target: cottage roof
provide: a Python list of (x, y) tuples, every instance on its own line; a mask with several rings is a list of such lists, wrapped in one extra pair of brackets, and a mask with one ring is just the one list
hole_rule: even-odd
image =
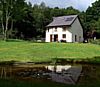
[(64, 26), (68, 25), (66, 26), (72, 25), (72, 24), (77, 17), (79, 15), (71, 15), (67, 16), (64, 16), (54, 17), (52, 22), (48, 25), (46, 26), (48, 27), (52, 27), (60, 26)]

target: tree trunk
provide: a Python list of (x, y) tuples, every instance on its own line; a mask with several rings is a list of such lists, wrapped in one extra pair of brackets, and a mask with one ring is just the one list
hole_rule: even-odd
[(4, 37), (5, 42), (7, 40), (7, 36), (8, 24), (8, 17), (6, 21), (6, 27), (5, 25), (6, 29), (5, 27)]
[(4, 34), (4, 40), (6, 41), (7, 40), (7, 36), (8, 26), (9, 17), (8, 8), (6, 11), (6, 21)]

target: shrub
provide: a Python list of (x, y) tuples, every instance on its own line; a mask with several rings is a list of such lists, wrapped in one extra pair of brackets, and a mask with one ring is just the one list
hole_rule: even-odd
[(93, 44), (97, 44), (100, 45), (100, 39), (92, 40), (90, 38), (89, 42)]

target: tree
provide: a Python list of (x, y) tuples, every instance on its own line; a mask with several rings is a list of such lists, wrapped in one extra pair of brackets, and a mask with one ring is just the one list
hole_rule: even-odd
[(13, 7), (12, 6), (13, 1), (11, 0), (0, 0), (1, 10), (0, 8), (1, 12), (1, 19), (3, 32), (4, 38), (5, 41), (7, 38), (8, 24), (11, 14), (11, 11)]
[(59, 7), (51, 8), (46, 6), (44, 2), (43, 2), (39, 5), (35, 4), (33, 7), (31, 3), (26, 4), (25, 0), (0, 0), (0, 16), (1, 22), (0, 20), (1, 25), (0, 26), (2, 26), (2, 31), (4, 36), (4, 40), (8, 39), (7, 38), (7, 37), (12, 38), (17, 38), (26, 39), (36, 37), (45, 37), (45, 33), (46, 27), (52, 20), (53, 17), (62, 16), (68, 15), (80, 14), (81, 21), (82, 21), (83, 25), (87, 26), (86, 25), (86, 23), (84, 19), (85, 13), (81, 13), (81, 14), (79, 13), (81, 12), (77, 10), (72, 7), (64, 8), (57, 8)]
[(66, 7), (65, 13), (68, 15), (75, 15), (80, 13), (80, 11), (76, 9), (75, 9), (71, 6), (67, 8)]
[[(1, 13), (2, 31), (3, 31), (3, 35), (4, 35), (4, 40), (7, 40), (7, 33), (9, 29), (12, 29), (13, 28), (13, 19), (15, 18), (15, 15), (17, 15), (18, 12), (20, 12), (20, 9), (18, 9), (20, 7), (21, 8), (21, 5), (23, 5), (24, 2), (24, 0), (0, 0), (0, 7), (1, 7), (0, 12)], [(20, 5), (19, 7), (18, 5)], [(23, 10), (21, 9), (21, 10)], [(19, 11), (17, 12), (17, 11)], [(17, 12), (17, 13), (16, 13)], [(10, 25), (11, 24), (11, 25)]]
[[(93, 31), (94, 33), (94, 31), (99, 33), (100, 35), (100, 24), (99, 26), (100, 18), (100, 0), (97, 1), (92, 4), (92, 7), (88, 7), (88, 10), (87, 8), (85, 15), (86, 13), (86, 26), (89, 26), (85, 29), (87, 30), (92, 33), (91, 34), (91, 36)], [(100, 36), (98, 34), (99, 38), (100, 38)]]

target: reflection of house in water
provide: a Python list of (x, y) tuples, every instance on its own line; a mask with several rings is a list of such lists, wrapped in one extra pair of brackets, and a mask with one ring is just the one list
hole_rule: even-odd
[(25, 78), (29, 77), (35, 80), (36, 79), (45, 80), (45, 79), (49, 81), (51, 80), (57, 82), (68, 84), (75, 84), (77, 82), (82, 71), (82, 69), (87, 71), (89, 71), (87, 70), (91, 68), (86, 68), (85, 66), (85, 68), (80, 65), (81, 66), (75, 65), (77, 66), (69, 65), (47, 65), (49, 66), (42, 65), (44, 66), (40, 65), (42, 66), (29, 65), (25, 64), (27, 65), (21, 64), (23, 65), (19, 64), (21, 65), (16, 65), (12, 67), (10, 66), (1, 66), (0, 69), (0, 77), (3, 78), (10, 77), (8, 78), (14, 77), (21, 78)]
[(47, 66), (45, 67), (49, 69), (48, 70), (54, 71), (57, 70), (55, 71), (59, 73), (62, 72), (63, 70), (67, 70), (72, 67), (70, 66), (72, 65), (66, 65), (64, 66), (58, 65), (56, 66)]
[(53, 81), (64, 83), (69, 84), (75, 84), (77, 81), (82, 71), (82, 66), (76, 66), (66, 65), (64, 66), (59, 65), (55, 66), (46, 66), (47, 69), (53, 72), (48, 74), (51, 76), (51, 77)]

